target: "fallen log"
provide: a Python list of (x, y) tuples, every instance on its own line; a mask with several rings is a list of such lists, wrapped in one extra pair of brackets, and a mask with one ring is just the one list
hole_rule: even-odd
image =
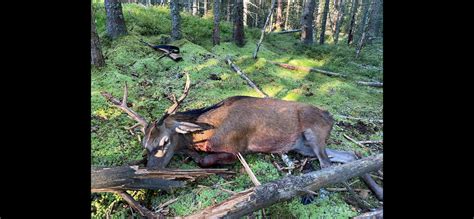
[(194, 214), (184, 218), (215, 218), (219, 217), (234, 218), (241, 217), (255, 211), (269, 206), (275, 203), (289, 200), (294, 197), (304, 194), (308, 190), (313, 191), (330, 184), (339, 183), (360, 175), (380, 169), (383, 164), (383, 154), (379, 154), (348, 163), (323, 169), (318, 171), (314, 171), (300, 176), (288, 176), (278, 180), (261, 185), (239, 193), (233, 196), (221, 203), (207, 208)]
[(237, 73), (238, 73), (240, 77), (244, 79), (248, 84), (248, 85), (254, 89), (261, 95), (265, 97), (269, 97), (268, 95), (258, 88), (256, 84), (251, 80), (250, 79), (247, 75), (242, 72), (240, 68), (233, 63), (230, 59), (231, 58), (226, 58), (226, 63), (230, 65), (232, 69), (233, 70)]
[(199, 177), (209, 176), (218, 173), (233, 173), (225, 169), (191, 169), (187, 170), (177, 169), (138, 169), (138, 166), (123, 166), (125, 167), (103, 168), (91, 167), (91, 192), (114, 192), (118, 190), (128, 190), (151, 189), (160, 189), (167, 190), (175, 188), (184, 187), (186, 183), (183, 181), (193, 181)]
[(383, 87), (383, 83), (381, 82), (369, 82), (361, 81), (357, 81), (357, 84), (362, 85), (376, 87)]
[(381, 209), (374, 211), (365, 213), (355, 217), (352, 218), (354, 219), (382, 219), (383, 217), (383, 209)]
[(271, 63), (290, 70), (296, 70), (306, 72), (316, 72), (330, 76), (345, 77), (347, 77), (347, 75), (342, 73), (337, 73), (324, 70), (316, 68), (310, 67), (299, 66), (295, 66), (283, 63), (275, 62), (269, 62)]
[(288, 30), (284, 31), (272, 32), (275, 34), (284, 34), (288, 33), (301, 32), (301, 29), (295, 29), (293, 30)]

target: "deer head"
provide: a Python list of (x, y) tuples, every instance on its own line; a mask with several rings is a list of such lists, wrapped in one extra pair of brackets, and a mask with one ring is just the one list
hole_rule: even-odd
[(142, 117), (127, 106), (127, 101), (128, 89), (125, 83), (123, 100), (119, 101), (110, 94), (106, 92), (102, 92), (102, 94), (108, 101), (128, 114), (132, 118), (138, 122), (138, 125), (142, 126), (141, 130), (144, 134), (142, 145), (148, 151), (147, 167), (150, 168), (156, 167), (163, 168), (169, 163), (182, 138), (182, 134), (203, 130), (199, 125), (182, 121), (177, 121), (169, 116), (173, 115), (176, 112), (182, 102), (188, 95), (190, 87), (190, 80), (189, 76), (186, 72), (186, 82), (182, 96), (178, 100), (173, 94), (170, 99), (173, 101), (173, 105), (167, 109), (164, 115), (159, 119), (150, 123), (149, 123)]

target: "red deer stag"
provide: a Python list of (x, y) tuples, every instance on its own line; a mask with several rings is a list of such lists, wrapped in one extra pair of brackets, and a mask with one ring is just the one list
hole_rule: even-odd
[[(168, 164), (175, 152), (183, 152), (189, 155), (202, 167), (207, 167), (219, 164), (230, 164), (237, 160), (236, 153), (275, 153), (282, 154), (291, 151), (295, 151), (305, 156), (317, 157), (322, 168), (330, 166), (332, 161), (339, 162), (347, 162), (355, 159), (352, 153), (326, 149), (326, 142), (331, 132), (334, 121), (329, 112), (314, 106), (302, 103), (268, 98), (260, 98), (244, 96), (238, 96), (230, 97), (214, 105), (208, 107), (181, 112), (175, 112), (189, 92), (190, 84), (189, 74), (185, 74), (187, 78), (183, 94), (178, 100), (173, 94), (172, 99), (174, 103), (159, 120), (149, 123), (138, 114), (127, 106), (128, 89), (125, 84), (123, 100), (119, 101), (110, 94), (103, 91), (102, 95), (110, 102), (124, 111), (141, 125), (144, 136), (141, 144), (148, 150), (147, 164), (148, 168), (158, 167), (163, 168)], [(209, 152), (207, 156), (201, 158), (196, 151)], [(364, 178), (374, 181), (366, 175)]]

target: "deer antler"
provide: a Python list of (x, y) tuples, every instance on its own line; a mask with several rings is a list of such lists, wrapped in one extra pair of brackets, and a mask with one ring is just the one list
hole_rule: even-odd
[(127, 83), (125, 83), (124, 90), (123, 98), (122, 101), (120, 101), (107, 92), (101, 92), (102, 97), (103, 96), (110, 102), (115, 106), (119, 108), (123, 111), (127, 113), (132, 119), (136, 120), (139, 124), (143, 126), (143, 127), (142, 131), (148, 124), (144, 118), (134, 111), (127, 106), (127, 104), (128, 88)]
[(171, 100), (174, 102), (172, 106), (168, 108), (164, 116), (165, 117), (167, 116), (175, 113), (179, 106), (189, 93), (190, 86), (191, 82), (190, 81), (189, 74), (186, 72), (185, 71), (186, 79), (187, 77), (185, 87), (182, 95), (177, 101), (176, 98), (173, 94)]

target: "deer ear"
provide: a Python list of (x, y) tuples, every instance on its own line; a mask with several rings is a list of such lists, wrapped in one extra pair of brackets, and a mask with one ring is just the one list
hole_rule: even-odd
[(175, 129), (176, 132), (184, 134), (188, 133), (193, 132), (204, 130), (202, 127), (196, 124), (187, 122), (177, 122), (177, 125)]

